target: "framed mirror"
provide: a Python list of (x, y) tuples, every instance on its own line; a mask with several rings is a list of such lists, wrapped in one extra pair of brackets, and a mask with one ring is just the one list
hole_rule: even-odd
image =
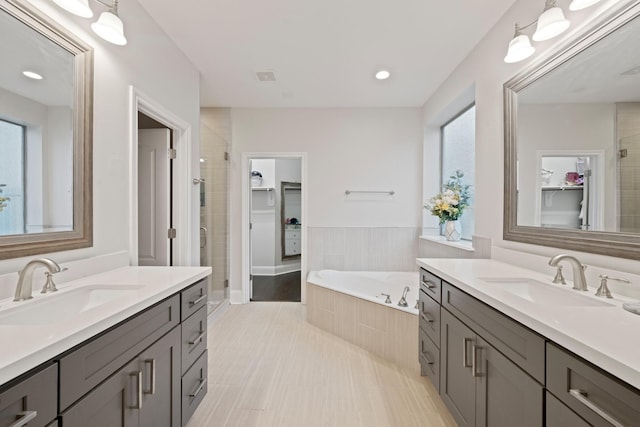
[(600, 26), (549, 60), (534, 66), (504, 84), (505, 118), (505, 170), (504, 239), (533, 244), (640, 260), (640, 4), (636, 2), (602, 21)]
[(0, 148), (0, 259), (5, 259), (92, 246), (92, 137), (93, 55), (92, 49), (30, 7), (16, 0), (0, 0), (0, 40), (6, 41), (0, 44)]
[(302, 210), (301, 197), (301, 193), (302, 187), (301, 183), (287, 182), (281, 181), (281, 225), (282, 259), (289, 259), (301, 257), (301, 235), (302, 219), (301, 214)]

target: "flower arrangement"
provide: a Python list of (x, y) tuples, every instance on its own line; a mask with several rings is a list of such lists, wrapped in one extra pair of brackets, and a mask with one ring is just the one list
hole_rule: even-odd
[(470, 193), (470, 185), (466, 185), (461, 182), (464, 175), (461, 170), (457, 170), (455, 175), (450, 176), (450, 180), (443, 186), (443, 191), (433, 197), (424, 204), (425, 208), (429, 210), (431, 214), (439, 218), (439, 223), (443, 224), (448, 221), (453, 221), (458, 220), (465, 210), (469, 205)]
[[(4, 211), (3, 210), (7, 205), (6, 201), (7, 202), (10, 201), (10, 198), (0, 196), (0, 212)], [(1, 187), (0, 189), (0, 194), (3, 192)], [(6, 185), (0, 185), (0, 187), (4, 186)]]

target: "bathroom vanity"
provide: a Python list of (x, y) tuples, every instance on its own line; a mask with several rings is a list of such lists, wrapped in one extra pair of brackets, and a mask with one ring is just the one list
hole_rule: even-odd
[(623, 311), (620, 300), (601, 299), (588, 293), (553, 284), (550, 277), (528, 270), (491, 260), (419, 259), (420, 272), (419, 355), (422, 374), (429, 378), (459, 426), (631, 426), (640, 424), (640, 344), (636, 338), (640, 327), (640, 316)]
[[(56, 294), (34, 295), (34, 300), (16, 303), (22, 306), (17, 311), (10, 300), (0, 302), (0, 384), (0, 425), (16, 427), (26, 425), (39, 427), (59, 426), (185, 426), (207, 391), (207, 307), (207, 278), (211, 268), (191, 267), (127, 267), (65, 284)], [(51, 298), (71, 300), (76, 304), (88, 304), (88, 308), (67, 318), (61, 311), (58, 318), (38, 317), (38, 312), (53, 314)], [(91, 292), (85, 301), (76, 298), (87, 289)], [(31, 310), (27, 317), (19, 313)], [(104, 295), (119, 295), (110, 299)]]

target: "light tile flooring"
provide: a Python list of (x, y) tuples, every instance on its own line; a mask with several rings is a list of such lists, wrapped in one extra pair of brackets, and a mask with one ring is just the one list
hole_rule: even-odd
[(318, 426), (355, 427), (391, 426), (396, 427), (456, 427), (455, 423), (427, 379), (408, 375), (393, 364), (378, 358), (362, 349), (305, 322), (305, 306), (298, 303), (255, 302), (249, 304), (231, 306), (209, 325), (208, 343), (209, 353), (209, 370), (208, 393), (187, 427), (243, 426), (312, 427)]

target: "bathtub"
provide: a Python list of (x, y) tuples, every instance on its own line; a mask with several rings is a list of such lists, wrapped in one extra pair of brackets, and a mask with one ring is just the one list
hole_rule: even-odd
[[(418, 356), (418, 311), (415, 307), (419, 292), (419, 272), (347, 272), (331, 270), (311, 271), (307, 277), (307, 296), (306, 316), (309, 323), (348, 341), (416, 375), (421, 375)], [(406, 285), (410, 289), (406, 297), (408, 307), (399, 307), (397, 304)], [(380, 293), (391, 294), (392, 304), (385, 304), (385, 297), (381, 297)]]
[[(419, 293), (419, 272), (361, 272), (326, 270), (313, 271), (308, 274), (307, 283), (319, 286), (389, 307), (416, 315), (419, 311), (415, 308)], [(406, 285), (410, 288), (406, 298), (409, 307), (397, 306)], [(381, 296), (382, 293), (390, 295), (392, 303), (385, 304), (386, 297)]]

